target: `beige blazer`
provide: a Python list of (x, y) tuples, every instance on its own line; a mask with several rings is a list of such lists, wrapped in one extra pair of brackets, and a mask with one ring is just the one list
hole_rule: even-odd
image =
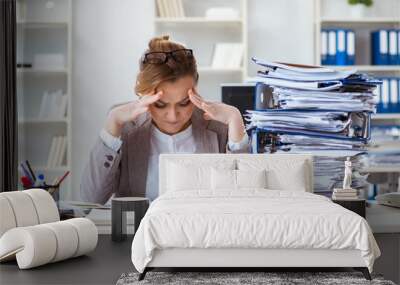
[[(114, 192), (116, 197), (123, 196), (128, 196), (145, 197), (148, 164), (150, 149), (151, 123), (151, 118), (148, 114), (144, 114), (135, 121), (125, 124), (121, 136), (122, 144), (121, 149), (117, 152), (106, 146), (99, 136), (91, 151), (89, 161), (84, 170), (81, 182), (81, 198), (85, 201), (100, 203), (104, 204), (111, 196)], [(196, 108), (192, 116), (192, 126), (194, 139), (196, 143), (196, 153), (223, 153), (227, 152), (228, 129), (225, 124), (215, 121), (204, 120), (202, 111)], [(249, 152), (250, 148), (248, 144), (245, 148), (235, 152)]]

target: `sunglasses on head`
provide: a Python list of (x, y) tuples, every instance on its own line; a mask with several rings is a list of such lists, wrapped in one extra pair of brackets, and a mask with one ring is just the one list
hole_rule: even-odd
[(145, 53), (143, 57), (142, 58), (142, 63), (158, 64), (162, 64), (167, 62), (169, 58), (171, 58), (177, 62), (183, 61), (183, 59), (192, 58), (193, 58), (193, 51), (190, 49), (178, 49), (173, 51), (165, 52), (151, 52)]

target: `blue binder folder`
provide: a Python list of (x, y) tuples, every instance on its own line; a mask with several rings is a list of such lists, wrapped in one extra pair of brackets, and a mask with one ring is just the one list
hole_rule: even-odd
[(397, 30), (393, 30), (388, 30), (388, 64), (390, 65), (394, 65), (398, 64), (398, 49), (397, 44), (398, 46), (398, 40), (397, 38), (398, 34)]
[(398, 29), (397, 32), (397, 65), (400, 65), (400, 29)]
[(391, 79), (390, 77), (389, 91), (390, 89), (389, 96), (389, 112), (391, 113), (395, 113), (399, 112), (399, 83), (398, 85), (399, 79), (396, 77), (392, 77)]
[(336, 31), (334, 30), (328, 30), (328, 49), (327, 64), (330, 65), (335, 65), (336, 63)]
[(327, 60), (328, 52), (328, 31), (323, 29), (322, 31), (321, 29), (321, 63), (322, 65), (326, 65), (328, 64)]
[(390, 91), (389, 78), (383, 78), (382, 82), (381, 97), (381, 112), (384, 113), (388, 113), (389, 111), (390, 93)]
[(387, 65), (389, 64), (388, 47), (388, 31), (386, 30), (379, 30), (371, 33), (371, 46), (372, 64), (375, 65)]
[(347, 51), (346, 44), (346, 30), (342, 29), (337, 29), (336, 32), (336, 56), (335, 65), (339, 65), (342, 66), (347, 64), (347, 58), (346, 49)]
[(351, 30), (347, 30), (346, 35), (346, 47), (347, 61), (347, 65), (354, 65), (355, 63), (355, 32)]

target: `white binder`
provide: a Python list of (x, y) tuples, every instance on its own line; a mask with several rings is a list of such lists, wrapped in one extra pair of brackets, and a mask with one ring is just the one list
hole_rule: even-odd
[(328, 52), (329, 64), (335, 65), (336, 47), (336, 33), (334, 30), (330, 30), (328, 36)]
[(389, 100), (390, 104), (397, 104), (398, 102), (398, 79), (396, 78), (391, 78), (390, 81), (390, 96)]
[(382, 103), (386, 108), (389, 103), (389, 79), (386, 79), (386, 78), (382, 80)]

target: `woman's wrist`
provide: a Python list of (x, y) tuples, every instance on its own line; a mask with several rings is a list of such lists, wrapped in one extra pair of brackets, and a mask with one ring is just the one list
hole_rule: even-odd
[(241, 114), (239, 110), (235, 108), (235, 110), (232, 114), (229, 120), (228, 125), (228, 135), (229, 141), (234, 142), (234, 143), (239, 142), (242, 140), (245, 133), (245, 127)]
[(119, 137), (121, 136), (122, 128), (123, 125), (119, 123), (113, 111), (110, 111), (106, 122), (105, 129), (108, 133), (115, 137)]

